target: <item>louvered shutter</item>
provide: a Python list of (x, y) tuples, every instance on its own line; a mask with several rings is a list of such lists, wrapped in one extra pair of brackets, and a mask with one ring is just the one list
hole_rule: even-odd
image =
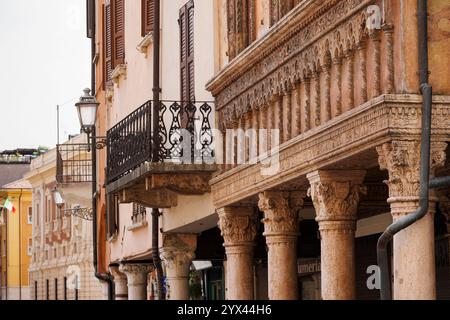
[(142, 37), (146, 36), (149, 32), (153, 31), (154, 15), (154, 0), (141, 0), (142, 4), (141, 3), (142, 17)]
[(194, 4), (193, 0), (190, 0), (187, 4), (180, 9), (179, 23), (180, 25), (180, 62), (181, 101), (195, 101), (195, 78), (194, 55)]
[(125, 60), (125, 37), (124, 33), (125, 25), (125, 19), (124, 15), (125, 11), (125, 0), (111, 0), (112, 8), (113, 44), (113, 68), (120, 64), (123, 64)]
[(109, 238), (113, 237), (117, 234), (118, 228), (118, 201), (117, 196), (108, 193), (107, 198), (106, 216), (108, 229), (107, 231), (107, 235)]
[(111, 5), (107, 2), (104, 7), (104, 75), (105, 79), (104, 83), (111, 81), (112, 65), (112, 30)]

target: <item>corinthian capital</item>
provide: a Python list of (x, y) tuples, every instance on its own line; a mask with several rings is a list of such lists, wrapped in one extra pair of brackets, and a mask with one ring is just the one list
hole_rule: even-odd
[(221, 231), (221, 233), (224, 239), (224, 245), (227, 246), (249, 244), (253, 242), (257, 233), (257, 216), (252, 207), (226, 207), (216, 210), (218, 211), (219, 219), (218, 225)]
[(192, 261), (195, 257), (195, 253), (197, 241), (197, 236), (193, 234), (163, 234), (163, 246), (161, 250), (161, 257), (165, 264), (166, 268), (171, 269), (176, 269), (178, 274), (187, 274), (190, 265)]
[(298, 233), (299, 216), (298, 211), (303, 207), (304, 199), (306, 196), (306, 192), (302, 191), (291, 192), (277, 191), (266, 191), (259, 194), (259, 199), (258, 206), (264, 213), (264, 217), (263, 221), (265, 226), (265, 235), (289, 234), (289, 233), (296, 234)]
[[(412, 141), (395, 141), (389, 142), (377, 147), (379, 165), (382, 170), (387, 170), (389, 174), (389, 179), (385, 182), (389, 187), (389, 194), (391, 199), (398, 197), (417, 197), (419, 193), (420, 177), (420, 143), (417, 139)], [(445, 142), (432, 142), (430, 156), (430, 176), (434, 176), (435, 169), (444, 165), (446, 157), (445, 152), (447, 145)]]
[(312, 199), (314, 207), (316, 211), (316, 221), (351, 221), (356, 220), (357, 209), (361, 194), (366, 194), (366, 187), (362, 185), (363, 179), (365, 175), (365, 171), (355, 170), (349, 171), (332, 170), (328, 171), (317, 171), (307, 175), (311, 185), (308, 194)]

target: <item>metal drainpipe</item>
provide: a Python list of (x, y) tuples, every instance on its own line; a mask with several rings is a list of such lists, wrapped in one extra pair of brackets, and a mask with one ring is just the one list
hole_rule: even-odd
[[(161, 90), (160, 85), (160, 0), (154, 0), (153, 41), (153, 97), (154, 108), (153, 123), (153, 162), (159, 162), (159, 136), (158, 132), (159, 120), (159, 114), (160, 94)], [(165, 295), (163, 291), (163, 272), (160, 255), (159, 254), (159, 216), (161, 215), (158, 208), (152, 208), (152, 258), (157, 274), (157, 292), (158, 300), (165, 300)]]
[[(113, 300), (114, 294), (113, 279), (111, 273), (100, 273), (98, 270), (98, 255), (97, 240), (98, 236), (97, 231), (97, 178), (96, 174), (97, 170), (96, 137), (95, 127), (92, 133), (91, 143), (92, 161), (92, 199), (93, 221), (93, 262), (96, 278), (101, 281), (107, 282), (108, 288), (108, 300)], [(88, 4), (90, 7), (92, 25), (91, 44), (91, 92), (92, 96), (96, 96), (96, 65), (94, 61), (96, 53), (96, 12), (95, 1), (89, 1)]]
[(18, 218), (19, 222), (19, 300), (22, 300), (22, 231), (21, 219), (22, 211), (22, 207), (21, 205), (23, 193), (23, 189), (20, 189), (19, 202)]
[(429, 205), (429, 184), (430, 162), (430, 144), (431, 128), (432, 106), (432, 87), (428, 82), (429, 78), (428, 59), (428, 0), (418, 0), (418, 24), (420, 89), (423, 97), (422, 118), (421, 147), (420, 170), (420, 179), (419, 206), (416, 211), (397, 220), (387, 228), (378, 240), (377, 249), (377, 258), (380, 269), (381, 281), (381, 285), (380, 296), (382, 300), (388, 300), (392, 299), (391, 290), (391, 281), (389, 269), (387, 249), (388, 244), (393, 238), (395, 234), (408, 227), (425, 216), (427, 214)]
[(97, 232), (97, 186), (96, 167), (97, 163), (96, 158), (96, 133), (94, 127), (92, 134), (91, 144), (92, 160), (93, 173), (92, 174), (92, 199), (93, 221), (93, 262), (95, 273), (95, 277), (101, 281), (107, 282), (108, 286), (108, 300), (113, 300), (114, 293), (113, 292), (113, 279), (110, 273), (100, 273), (98, 269), (98, 263)]

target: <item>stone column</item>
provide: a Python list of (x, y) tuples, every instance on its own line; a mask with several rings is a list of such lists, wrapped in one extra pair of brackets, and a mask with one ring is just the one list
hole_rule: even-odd
[(356, 227), (357, 209), (361, 193), (366, 191), (362, 184), (365, 175), (365, 171), (356, 170), (352, 171), (334, 170), (324, 171), (320, 170), (306, 175), (312, 185), (307, 194), (311, 196), (316, 213), (316, 220), (318, 221), (321, 238), (321, 283), (322, 299), (327, 300), (350, 300), (356, 298), (355, 268), (355, 255), (354, 240)]
[(110, 271), (113, 276), (114, 280), (115, 296), (115, 300), (128, 300), (128, 299), (127, 276), (123, 273), (119, 271), (119, 266), (110, 266)]
[(254, 300), (254, 294), (253, 257), (254, 243), (257, 231), (257, 216), (253, 207), (227, 207), (218, 209), (219, 221), (218, 225), (224, 240), (224, 245), (226, 252), (227, 262), (226, 275), (227, 299), (232, 300)]
[[(393, 277), (393, 298), (400, 300), (418, 299), (423, 300), (436, 299), (435, 272), (434, 212), (437, 199), (432, 191), (430, 191), (429, 211), (427, 215), (412, 225), (396, 234), (393, 240), (393, 263), (391, 273)], [(419, 194), (420, 142), (416, 140), (404, 141), (395, 140), (377, 147), (380, 168), (389, 172), (389, 178), (386, 182), (389, 188), (389, 197), (388, 201), (394, 221), (415, 211), (419, 204)], [(434, 175), (435, 168), (444, 165), (446, 144), (441, 142), (431, 142), (431, 167), (430, 176)]]
[(303, 207), (303, 199), (306, 195), (306, 192), (294, 192), (266, 191), (259, 194), (259, 207), (264, 213), (264, 234), (268, 248), (268, 277), (269, 299), (274, 300), (294, 300), (298, 299), (298, 283), (297, 260), (297, 240), (299, 233), (298, 227), (299, 219), (298, 211)]
[(161, 250), (161, 257), (164, 262), (166, 272), (167, 286), (167, 291), (166, 298), (169, 300), (189, 300), (189, 272), (191, 263), (195, 256), (195, 252), (197, 243), (197, 236), (194, 234), (163, 234), (163, 246)]
[(152, 271), (155, 268), (151, 265), (147, 264), (120, 264), (119, 271), (127, 275), (128, 291), (128, 300), (147, 300), (147, 279), (148, 273)]

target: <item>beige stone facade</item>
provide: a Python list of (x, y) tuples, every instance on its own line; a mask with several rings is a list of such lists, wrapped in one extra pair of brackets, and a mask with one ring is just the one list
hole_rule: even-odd
[[(57, 149), (52, 149), (47, 153), (33, 160), (30, 171), (24, 176), (32, 184), (33, 218), (33, 236), (32, 259), (29, 270), (30, 284), (30, 295), (32, 300), (94, 300), (103, 299), (103, 290), (101, 284), (94, 276), (92, 230), (92, 222), (65, 210), (79, 207), (84, 208), (91, 208), (90, 199), (90, 182), (79, 183), (59, 184), (56, 179), (57, 171), (57, 157), (61, 155)], [(65, 143), (71, 145), (86, 143), (86, 135), (80, 135)], [(64, 208), (58, 208), (55, 197), (55, 190), (63, 196)]]

